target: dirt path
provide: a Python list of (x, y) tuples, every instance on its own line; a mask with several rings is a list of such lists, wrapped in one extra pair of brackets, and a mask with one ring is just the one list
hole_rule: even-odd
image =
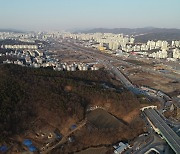
[(45, 151), (39, 153), (46, 154), (50, 152), (50, 151), (59, 146), (62, 144), (64, 144), (67, 140), (68, 136), (69, 136), (73, 133), (81, 128), (86, 124), (87, 120), (88, 119), (86, 119), (82, 121), (76, 128), (71, 131), (70, 131), (66, 134), (64, 136), (61, 141), (60, 141), (56, 144), (54, 146), (50, 147)]

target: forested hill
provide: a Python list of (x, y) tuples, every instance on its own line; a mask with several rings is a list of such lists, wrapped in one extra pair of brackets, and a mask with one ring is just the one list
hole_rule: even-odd
[[(116, 111), (122, 115), (124, 115), (133, 110), (134, 108), (139, 106), (139, 103), (136, 97), (126, 90), (119, 92), (103, 88), (101, 83), (105, 83), (116, 88), (116, 86), (111, 82), (111, 78), (106, 71), (102, 70), (97, 71), (75, 72), (56, 72), (48, 68), (44, 69), (43, 68), (37, 69), (23, 67), (15, 65), (8, 64), (6, 65), (0, 65), (0, 141), (4, 140), (11, 136), (21, 133), (31, 128), (31, 122), (37, 118), (44, 119), (48, 122), (52, 121), (51, 119), (57, 116), (61, 118), (59, 122), (63, 126), (68, 119), (71, 118), (75, 119), (77, 121), (83, 119), (85, 116), (85, 112), (87, 105), (99, 102), (94, 100), (94, 99), (98, 100), (99, 99), (104, 103), (108, 98), (115, 107), (114, 111)], [(123, 101), (126, 100), (126, 103)]]

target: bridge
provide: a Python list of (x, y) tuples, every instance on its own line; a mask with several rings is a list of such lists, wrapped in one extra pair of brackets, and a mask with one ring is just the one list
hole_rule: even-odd
[(176, 154), (180, 154), (180, 137), (169, 127), (158, 113), (155, 108), (154, 108), (148, 107), (150, 108), (145, 108), (142, 110), (145, 114), (150, 121), (153, 126), (154, 130), (158, 133), (161, 134), (166, 141), (174, 151)]

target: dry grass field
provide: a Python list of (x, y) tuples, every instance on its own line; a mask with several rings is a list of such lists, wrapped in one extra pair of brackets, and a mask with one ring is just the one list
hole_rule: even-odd
[(105, 129), (112, 128), (118, 128), (122, 126), (124, 124), (121, 121), (106, 111), (102, 109), (97, 109), (93, 111), (91, 111), (91, 112), (87, 114), (87, 118), (89, 122), (95, 126), (97, 128), (102, 129), (107, 128)]

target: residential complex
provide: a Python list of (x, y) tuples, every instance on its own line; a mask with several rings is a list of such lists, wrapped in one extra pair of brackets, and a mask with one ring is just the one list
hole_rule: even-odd
[(115, 51), (117, 55), (122, 50), (121, 54), (137, 54), (146, 56), (150, 58), (163, 59), (165, 59), (175, 61), (179, 59), (180, 50), (180, 41), (178, 40), (169, 42), (167, 41), (160, 40), (154, 41), (155, 40), (150, 40), (146, 43), (135, 43), (135, 37), (131, 36), (125, 36), (122, 34), (103, 33), (83, 34), (76, 34), (66, 33), (61, 35), (64, 38), (71, 38), (77, 40), (83, 41), (84, 45), (83, 46), (96, 48), (103, 52), (114, 53)]

